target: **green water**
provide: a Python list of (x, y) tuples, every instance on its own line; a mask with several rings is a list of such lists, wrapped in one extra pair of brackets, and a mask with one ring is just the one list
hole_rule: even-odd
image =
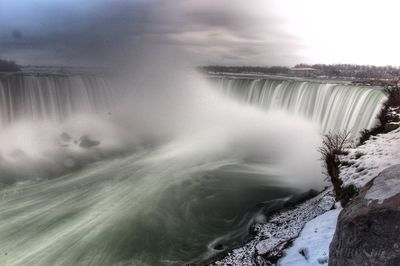
[(27, 184), (18, 184), (1, 191), (0, 212), (0, 237), (2, 244), (0, 248), (0, 265), (180, 265), (194, 259), (203, 259), (231, 245), (239, 243), (248, 237), (248, 229), (254, 218), (260, 210), (257, 204), (279, 198), (287, 197), (295, 192), (277, 180), (278, 177), (249, 171), (249, 167), (227, 161), (208, 162), (178, 165), (178, 161), (159, 159), (151, 151), (99, 162), (88, 166), (83, 169), (55, 179)]

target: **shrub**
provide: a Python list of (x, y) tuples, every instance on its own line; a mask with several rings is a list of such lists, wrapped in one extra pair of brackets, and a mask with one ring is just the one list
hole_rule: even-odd
[(342, 194), (342, 187), (343, 183), (339, 176), (340, 172), (339, 166), (340, 164), (339, 155), (342, 155), (346, 153), (346, 149), (350, 147), (350, 132), (346, 131), (336, 133), (338, 132), (330, 132), (323, 136), (322, 146), (318, 149), (321, 154), (321, 159), (325, 170), (325, 174), (331, 182), (333, 186), (335, 194), (335, 197), (337, 201), (341, 200)]

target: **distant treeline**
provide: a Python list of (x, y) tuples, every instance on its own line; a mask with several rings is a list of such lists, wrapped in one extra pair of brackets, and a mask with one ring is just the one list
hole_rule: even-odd
[(363, 79), (364, 78), (392, 78), (400, 76), (400, 67), (386, 66), (360, 65), (350, 64), (336, 64), (332, 65), (318, 64), (311, 65), (305, 64), (299, 64), (294, 67), (297, 68), (312, 68), (317, 70), (318, 75), (322, 75), (332, 77), (351, 77)]
[(313, 69), (307, 71), (308, 76), (311, 72), (313, 76), (318, 76), (351, 78), (364, 79), (369, 79), (373, 78), (380, 79), (391, 79), (400, 76), (400, 67), (386, 66), (360, 65), (350, 64), (333, 64), (329, 65), (325, 64), (297, 64), (292, 68), (280, 66), (263, 67), (257, 66), (258, 67), (240, 66), (209, 66), (201, 67), (200, 69), (207, 72), (218, 72), (241, 73), (252, 73), (275, 74), (289, 75), (293, 73), (295, 69)]
[(17, 72), (21, 70), (19, 66), (13, 61), (11, 61), (0, 59), (0, 72)]
[(202, 70), (206, 72), (217, 72), (238, 73), (254, 73), (273, 74), (289, 74), (289, 72), (290, 68), (282, 66), (260, 67), (262, 66), (222, 66), (214, 65), (212, 66), (208, 66), (200, 67), (200, 70)]

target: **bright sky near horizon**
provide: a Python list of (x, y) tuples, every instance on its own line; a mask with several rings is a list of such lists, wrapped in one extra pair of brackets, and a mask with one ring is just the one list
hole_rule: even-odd
[(394, 0), (231, 0), (94, 0), (81, 1), (75, 0), (0, 0), (0, 58), (14, 59), (23, 64), (60, 64), (77, 65), (104, 59), (104, 55), (109, 55), (116, 59), (125, 57), (127, 53), (141, 53), (142, 49), (153, 50), (172, 50), (181, 52), (195, 64), (264, 65), (291, 65), (302, 62), (309, 63), (346, 63), (388, 65), (400, 65), (400, 38), (397, 32), (399, 24), (397, 17), (400, 9), (400, 1)]

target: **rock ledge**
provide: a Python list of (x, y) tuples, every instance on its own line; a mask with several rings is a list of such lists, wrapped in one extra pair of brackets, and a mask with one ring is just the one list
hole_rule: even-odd
[(340, 213), (335, 234), (330, 246), (329, 265), (334, 266), (349, 265), (347, 266), (372, 265), (391, 265), (396, 266), (400, 265), (400, 165), (396, 165), (386, 169), (374, 179), (367, 183), (358, 196), (350, 202), (348, 206)]

